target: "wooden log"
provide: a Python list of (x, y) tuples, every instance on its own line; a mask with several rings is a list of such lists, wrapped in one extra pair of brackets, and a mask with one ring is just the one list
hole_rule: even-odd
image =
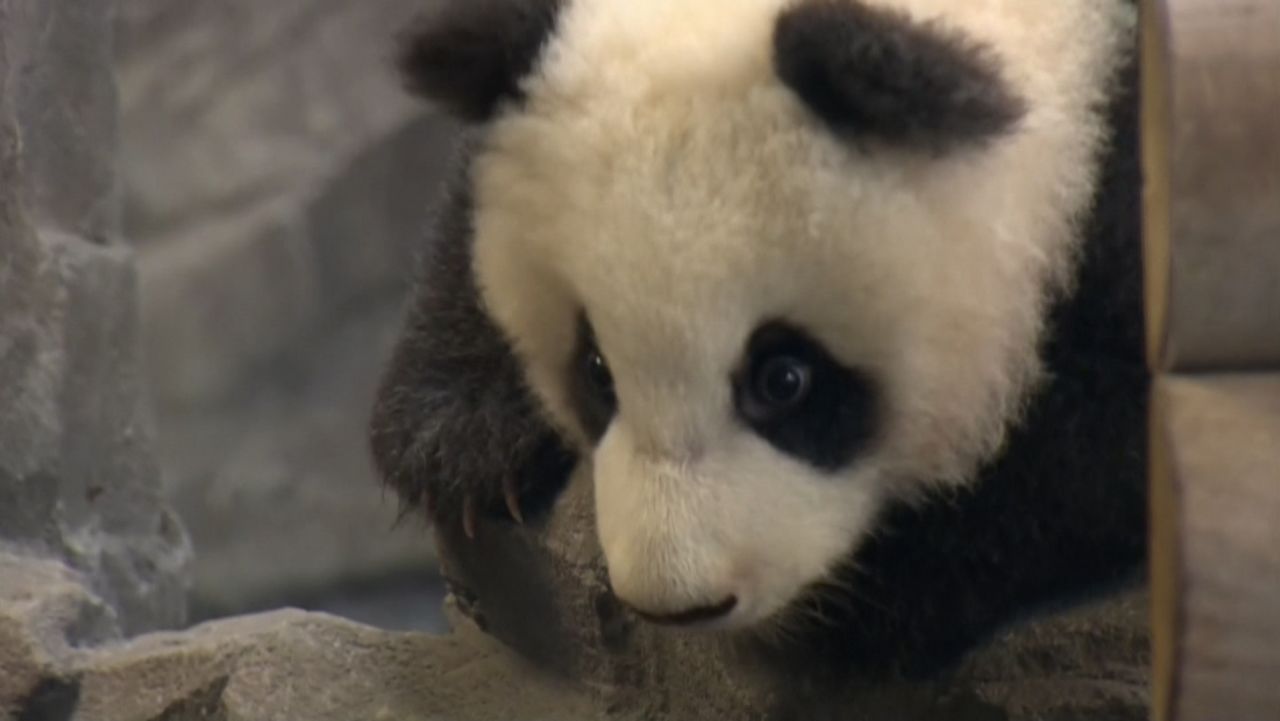
[(1152, 408), (1151, 565), (1155, 719), (1161, 720), (1280, 719), (1280, 0), (1145, 0), (1143, 30), (1143, 120), (1148, 353), (1157, 378)]
[(1144, 13), (1144, 149), (1147, 186), (1147, 222), (1149, 348), (1157, 369), (1175, 371), (1280, 368), (1280, 0), (1147, 0)]
[(1153, 492), (1153, 529), (1157, 550), (1153, 562), (1156, 719), (1178, 721), (1280, 718), (1280, 372), (1197, 377), (1168, 377), (1158, 381), (1155, 397), (1156, 470)]

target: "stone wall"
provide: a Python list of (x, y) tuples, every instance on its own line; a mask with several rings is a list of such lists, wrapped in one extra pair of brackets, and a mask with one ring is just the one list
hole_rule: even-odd
[(423, 0), (279, 0), (214, 0), (192, 4), (158, 0), (124, 0), (118, 17), (124, 217), (128, 234), (139, 246), (145, 352), (160, 420), (159, 451), (165, 478), (196, 545), (193, 598), (198, 615), (229, 612), (432, 565), (431, 549), (418, 527), (390, 533), (398, 508), (378, 494), (363, 439), (374, 384), (395, 332), (414, 245), (422, 234), (435, 184), (449, 162), (453, 128), (412, 102), (401, 90), (391, 64), (395, 35), (424, 4)]
[(96, 0), (0, 0), (0, 555), (42, 556), (66, 561), (105, 602), (105, 634), (181, 625), (184, 620), (183, 578), (191, 554), (182, 527), (163, 501), (152, 446), (153, 425), (143, 405), (138, 353), (137, 286), (132, 253), (120, 240), (115, 179), (116, 96), (111, 76), (110, 5)]

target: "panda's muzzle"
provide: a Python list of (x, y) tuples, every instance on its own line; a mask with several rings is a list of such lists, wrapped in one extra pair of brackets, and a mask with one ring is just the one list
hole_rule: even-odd
[(672, 626), (687, 626), (716, 620), (728, 615), (736, 606), (738, 601), (737, 596), (729, 596), (724, 600), (712, 605), (697, 607), (673, 613), (654, 613), (645, 611), (620, 600), (623, 604), (638, 616), (644, 620), (654, 624)]

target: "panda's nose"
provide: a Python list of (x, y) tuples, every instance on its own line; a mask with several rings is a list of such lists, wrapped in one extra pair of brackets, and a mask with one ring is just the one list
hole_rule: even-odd
[(619, 597), (619, 601), (630, 609), (639, 617), (654, 624), (673, 626), (689, 626), (714, 621), (724, 617), (731, 613), (738, 601), (736, 596), (731, 595), (719, 602), (703, 606), (697, 606), (674, 612), (658, 612), (642, 609), (627, 602)]

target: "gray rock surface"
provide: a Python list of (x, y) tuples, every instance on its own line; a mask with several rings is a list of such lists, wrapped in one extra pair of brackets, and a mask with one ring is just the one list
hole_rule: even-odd
[(372, 475), (363, 435), (368, 406), (385, 349), (393, 339), (400, 314), (392, 307), (361, 312), (305, 348), (286, 355), (229, 400), (197, 410), (170, 414), (159, 446), (161, 463), (171, 475), (174, 503), (181, 509), (196, 548), (193, 612), (200, 618), (287, 603), (294, 604), (329, 587), (429, 571), (435, 566), (432, 544), (415, 517), (395, 526), (398, 506), (393, 495), (381, 493)]
[(57, 713), (59, 709), (75, 702), (74, 667), (78, 647), (114, 640), (119, 634), (114, 611), (86, 588), (86, 579), (57, 561), (21, 558), (0, 553), (0, 667), (0, 718), (67, 718)]
[(155, 0), (125, 0), (120, 6), (117, 58), (121, 89), (122, 170), (126, 229), (139, 248), (145, 357), (157, 404), (160, 458), (166, 482), (192, 535), (196, 553), (193, 596), (197, 609), (224, 613), (312, 594), (326, 585), (358, 582), (433, 564), (430, 544), (411, 532), (386, 533), (398, 515), (395, 499), (379, 497), (363, 438), (374, 386), (391, 343), (410, 274), (412, 249), (422, 236), (435, 186), (450, 163), (455, 127), (418, 106), (402, 92), (390, 62), (396, 34), (429, 0), (279, 0), (213, 0), (194, 4)]
[(373, 0), (356, 4), (337, 0), (225, 0), (180, 6), (165, 0), (128, 0), (120, 6), (118, 66), (121, 90), (122, 170), (127, 230), (140, 246), (148, 352), (161, 402), (220, 399), (260, 364), (322, 330), (336, 308), (399, 288), (405, 281), (404, 260), (423, 223), (425, 199), (431, 196), (431, 169), (449, 156), (442, 122), (418, 122), (422, 109), (402, 92), (391, 64), (395, 35), (423, 5), (422, 0)]
[[(682, 721), (686, 719), (936, 719), (990, 721), (1095, 719), (1122, 721), (1147, 719), (1144, 599), (1132, 595), (1012, 630), (978, 652), (949, 678), (926, 684), (869, 685), (853, 679), (833, 692), (790, 683), (775, 669), (746, 665), (733, 648), (710, 637), (637, 628), (624, 619), (602, 617), (598, 611), (540, 605), (542, 588), (485, 603), (488, 630), (509, 638), (510, 626), (500, 605), (525, 608), (524, 628), (550, 626), (545, 637), (561, 656), (519, 657), (455, 611), (456, 631), (446, 636), (382, 631), (328, 615), (289, 610), (210, 622), (182, 632), (153, 633), (125, 642), (111, 642), (111, 610), (84, 588), (79, 576), (55, 563), (0, 560), (0, 717), (109, 721), (265, 721), (275, 719), (334, 721), (365, 719), (492, 721), (513, 719)], [(521, 538), (486, 527), (491, 545), (516, 545)], [(561, 591), (566, 599), (594, 586), (594, 580), (580, 577)]]
[(355, 719), (483, 721), (497, 718), (582, 719), (598, 718), (601, 711), (589, 695), (528, 666), (491, 639), (467, 627), (448, 637), (382, 631), (331, 616), (287, 610), (208, 623), (180, 633), (154, 633), (130, 641), (88, 646), (110, 612), (80, 584), (77, 576), (54, 562), (0, 561), (0, 660), (0, 717), (86, 721), (266, 721), (270, 720), (347, 721)]
[(6, 51), (0, 61), (9, 116), (19, 134), (21, 162), (25, 168), (12, 187), (19, 186), (30, 224), (104, 243), (118, 232), (118, 204), (115, 192), (117, 151), (116, 135), (117, 103), (111, 63), (113, 45), (109, 25), (113, 11), (112, 3), (95, 0), (3, 0), (0, 4), (0, 31)]
[(181, 624), (184, 615), (183, 570), (190, 553), (182, 528), (160, 497), (159, 479), (150, 444), (152, 425), (143, 405), (137, 343), (136, 284), (131, 252), (114, 243), (114, 92), (110, 77), (109, 7), (95, 0), (10, 0), (0, 3), (0, 541), (0, 552), (36, 554), (63, 559), (86, 574), (95, 592), (118, 612), (120, 628), (126, 633)]

